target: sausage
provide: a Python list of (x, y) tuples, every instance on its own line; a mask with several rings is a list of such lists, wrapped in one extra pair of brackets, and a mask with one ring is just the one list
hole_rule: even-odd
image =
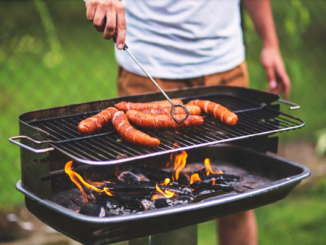
[[(142, 112), (134, 110), (129, 110), (126, 114), (130, 122), (134, 125), (136, 125), (140, 127), (154, 129), (168, 129), (179, 128), (194, 127), (202, 125), (204, 122), (203, 118), (200, 116), (193, 115), (189, 115), (187, 119), (183, 122), (179, 124), (175, 122), (171, 115), (158, 115), (146, 114)], [(187, 115), (185, 114), (178, 114), (180, 115), (175, 115), (175, 118), (179, 121), (181, 121)]]
[(155, 147), (159, 145), (160, 144), (160, 140), (156, 138), (152, 137), (147, 134), (136, 129), (131, 125), (130, 124), (126, 115), (123, 111), (119, 111), (115, 113), (113, 117), (112, 122), (116, 130), (119, 134), (121, 138), (130, 143), (141, 146), (148, 147)]
[[(137, 103), (127, 102), (123, 101), (117, 104), (115, 104), (115, 108), (122, 111), (136, 110), (140, 111), (141, 110), (147, 109), (158, 108), (171, 107), (171, 105), (168, 100), (163, 100), (165, 101), (160, 101), (144, 103)], [(179, 104), (183, 105), (183, 103), (181, 100), (177, 99), (171, 99), (174, 104)]]
[(189, 102), (188, 103), (188, 104), (193, 105), (197, 105), (209, 115), (214, 117), (215, 118), (228, 125), (232, 126), (236, 125), (238, 121), (238, 117), (237, 115), (221, 105), (207, 100), (193, 100)]
[(99, 130), (104, 126), (111, 122), (114, 114), (118, 111), (115, 107), (110, 107), (93, 116), (84, 120), (79, 123), (77, 128), (80, 133), (85, 135), (89, 135)]
[[(171, 111), (171, 107), (169, 108), (160, 108), (146, 109), (140, 111), (147, 114), (160, 115), (170, 115)], [(200, 115), (201, 113), (201, 109), (199, 106), (193, 105), (185, 105), (185, 106), (192, 115)], [(175, 109), (174, 113), (177, 114), (184, 114), (186, 113), (184, 109), (181, 107), (175, 107)]]

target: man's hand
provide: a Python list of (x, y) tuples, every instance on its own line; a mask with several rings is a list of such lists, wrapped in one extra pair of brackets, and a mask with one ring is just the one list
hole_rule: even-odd
[(270, 48), (266, 47), (262, 49), (261, 57), (261, 61), (264, 68), (266, 72), (267, 77), (269, 86), (267, 91), (271, 93), (278, 94), (283, 93), (284, 99), (288, 99), (290, 92), (290, 81), (285, 69), (281, 55), (278, 49), (279, 48)]
[(122, 49), (124, 46), (126, 35), (126, 27), (125, 12), (124, 7), (119, 0), (85, 0), (87, 11), (86, 13), (87, 19), (93, 23), (97, 31), (102, 32), (105, 39), (111, 39), (115, 32), (117, 32), (117, 39), (116, 44), (118, 49)]

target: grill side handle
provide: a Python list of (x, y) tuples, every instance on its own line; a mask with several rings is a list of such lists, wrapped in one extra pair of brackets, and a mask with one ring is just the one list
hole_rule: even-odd
[(54, 142), (50, 140), (42, 141), (35, 140), (29, 137), (24, 135), (19, 135), (21, 136), (14, 136), (9, 138), (9, 140), (10, 142), (19, 146), (32, 152), (37, 153), (44, 153), (49, 152), (55, 149), (52, 147), (41, 149), (36, 149), (22, 143), (15, 140), (22, 139), (26, 139), (30, 141), (35, 144), (51, 143)]

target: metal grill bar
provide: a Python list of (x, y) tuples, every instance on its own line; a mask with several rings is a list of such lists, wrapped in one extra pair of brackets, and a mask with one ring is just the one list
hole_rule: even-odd
[(83, 114), (78, 114), (29, 122), (28, 123), (49, 133), (49, 139), (53, 141), (52, 146), (77, 161), (92, 165), (100, 165), (115, 164), (147, 157), (154, 156), (205, 146), (237, 140), (260, 135), (269, 134), (302, 127), (304, 123), (301, 119), (285, 114), (277, 110), (266, 104), (259, 104), (239, 97), (227, 95), (217, 95), (215, 94), (198, 97), (190, 97), (182, 99), (185, 103), (195, 98), (213, 101), (222, 105), (237, 113), (239, 120), (238, 124), (232, 127), (226, 125), (207, 115), (205, 116), (203, 125), (195, 128), (171, 130), (157, 130), (139, 129), (146, 133), (161, 140), (161, 144), (157, 147), (152, 149), (137, 146), (123, 141), (112, 125), (108, 125), (95, 135), (87, 136), (81, 135), (77, 130), (77, 126), (79, 122), (98, 113), (100, 111), (95, 111)]

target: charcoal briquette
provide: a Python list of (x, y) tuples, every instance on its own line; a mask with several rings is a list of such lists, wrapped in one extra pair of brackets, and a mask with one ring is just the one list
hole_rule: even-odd
[(155, 208), (160, 209), (158, 208), (171, 207), (173, 206), (173, 202), (169, 199), (161, 198), (154, 200), (153, 204)]
[(80, 214), (88, 215), (90, 216), (101, 217), (105, 217), (106, 214), (105, 209), (104, 207), (98, 204), (85, 204), (80, 210)]
[(119, 180), (120, 180), (128, 184), (134, 184), (139, 182), (140, 180), (140, 178), (135, 174), (131, 172), (127, 171), (123, 172), (119, 175)]

